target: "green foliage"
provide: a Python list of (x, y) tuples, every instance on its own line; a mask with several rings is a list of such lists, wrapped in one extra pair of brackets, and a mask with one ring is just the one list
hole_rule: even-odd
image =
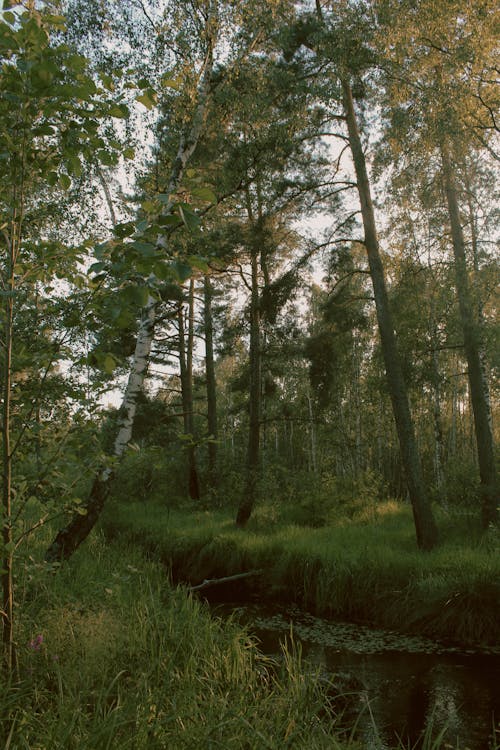
[(178, 462), (171, 448), (150, 447), (146, 448), (131, 449), (117, 467), (112, 490), (113, 496), (125, 502), (134, 502), (141, 501), (145, 503), (157, 502), (162, 504), (166, 508), (176, 505), (185, 493)]
[(211, 618), (207, 610), (183, 591), (170, 589), (161, 566), (146, 561), (135, 548), (109, 545), (99, 536), (85, 552), (80, 552), (54, 576), (44, 565), (27, 560), (22, 587), (27, 615), (20, 634), (20, 683), (0, 682), (0, 736), (13, 747), (35, 747), (45, 750), (113, 748), (156, 749), (234, 746), (253, 750), (291, 748), (341, 748), (350, 745), (338, 739), (335, 714), (318, 678), (303, 671), (298, 654), (288, 650), (281, 665), (260, 655), (250, 637), (235, 624)]
[(450, 459), (446, 466), (444, 481), (443, 486), (435, 492), (440, 495), (437, 499), (448, 507), (460, 509), (460, 508), (472, 511), (478, 505), (479, 493), (479, 481), (477, 476), (475, 464), (472, 459), (466, 460), (463, 457), (459, 459)]
[(370, 522), (376, 518), (378, 505), (387, 494), (382, 477), (367, 469), (356, 477), (351, 475), (337, 476), (326, 471), (311, 484), (311, 478), (302, 477), (302, 482), (297, 481), (293, 501), (282, 507), (281, 514), (283, 520), (302, 526), (321, 527), (348, 519)]
[(252, 569), (265, 569), (265, 576), (257, 586), (261, 600), (296, 602), (319, 615), (370, 622), (385, 627), (468, 643), (498, 643), (497, 623), (500, 613), (498, 538), (493, 538), (488, 545), (482, 543), (478, 521), (476, 531), (470, 518), (451, 521), (445, 515), (440, 521), (445, 541), (438, 550), (423, 555), (415, 547), (410, 507), (405, 504), (390, 501), (358, 507), (353, 518), (337, 518), (334, 523), (317, 529), (300, 527), (279, 518), (276, 505), (260, 508), (244, 533), (235, 527), (231, 515), (222, 511), (198, 513), (184, 509), (166, 511), (161, 505), (115, 504), (105, 516), (104, 527), (108, 533), (144, 546), (170, 566), (177, 579), (198, 583), (205, 578), (233, 574)]

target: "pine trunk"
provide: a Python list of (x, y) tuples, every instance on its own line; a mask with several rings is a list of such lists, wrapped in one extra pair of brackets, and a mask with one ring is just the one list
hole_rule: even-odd
[(248, 522), (256, 502), (260, 451), (261, 380), (260, 311), (260, 299), (258, 281), (258, 251), (253, 246), (251, 256), (251, 294), (250, 317), (250, 389), (249, 412), (249, 429), (246, 470), (246, 480), (243, 495), (239, 507), (236, 520), (236, 524), (241, 527)]
[(373, 206), (365, 159), (355, 112), (350, 84), (345, 78), (342, 82), (344, 108), (348, 128), (349, 142), (353, 158), (360, 201), (369, 267), (373, 286), (378, 324), (387, 380), (405, 473), (412, 507), (418, 547), (428, 551), (437, 544), (437, 530), (424, 484), (409, 405), (406, 386), (402, 372), (380, 253)]
[(213, 337), (213, 324), (212, 305), (213, 291), (210, 277), (205, 274), (204, 281), (204, 323), (205, 345), (205, 360), (207, 407), (208, 451), (208, 485), (210, 489), (215, 489), (218, 483), (217, 468), (217, 439), (218, 435), (217, 412), (217, 400)]
[(5, 323), (4, 329), (3, 396), (2, 429), (2, 472), (3, 476), (2, 497), (2, 511), (0, 518), (2, 529), (3, 554), (1, 559), (2, 571), (2, 612), (3, 626), (2, 635), (4, 662), (7, 670), (10, 674), (16, 667), (16, 654), (14, 638), (14, 591), (13, 568), (13, 549), (14, 545), (12, 527), (12, 458), (10, 440), (11, 381), (12, 377), (13, 312), (14, 274), (14, 254), (11, 237), (9, 244), (9, 255), (7, 272), (9, 293), (6, 297), (4, 308)]
[(188, 303), (188, 324), (187, 347), (184, 322), (184, 309), (180, 306), (178, 316), (179, 338), (179, 350), (181, 394), (183, 409), (184, 433), (187, 438), (186, 454), (187, 458), (187, 483), (189, 497), (194, 500), (200, 500), (200, 491), (194, 440), (193, 395), (193, 385), (192, 381), (194, 337), (194, 283), (192, 279), (189, 286)]
[(468, 377), (473, 414), (481, 488), (481, 515), (483, 527), (487, 528), (491, 523), (498, 523), (499, 515), (498, 507), (500, 502), (498, 481), (495, 464), (494, 443), (488, 387), (481, 357), (481, 342), (479, 324), (474, 313), (474, 306), (470, 289), (465, 252), (465, 246), (460, 216), (456, 186), (450, 156), (445, 145), (441, 149), (441, 153), (447, 203), (453, 243), (456, 288), (463, 334), (464, 346), (468, 368)]

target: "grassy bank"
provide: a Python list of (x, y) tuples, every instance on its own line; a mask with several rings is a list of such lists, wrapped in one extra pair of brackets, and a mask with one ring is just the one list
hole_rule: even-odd
[(243, 630), (234, 623), (214, 621), (202, 605), (167, 585), (163, 570), (129, 545), (105, 544), (102, 536), (96, 535), (57, 572), (29, 557), (18, 569), (17, 589), (19, 605), (17, 641), (19, 645), (20, 679), (10, 683), (0, 678), (0, 747), (12, 750), (102, 750), (114, 748), (181, 750), (185, 748), (242, 748), (260, 750), (267, 748), (341, 748), (354, 747), (345, 736), (341, 743), (335, 715), (317, 679), (302, 672), (299, 657), (288, 654), (279, 666), (262, 657)]
[(220, 577), (254, 569), (263, 569), (266, 574), (259, 579), (260, 595), (274, 601), (295, 602), (317, 615), (368, 622), (384, 627), (421, 634), (464, 644), (498, 645), (500, 613), (500, 562), (498, 535), (493, 532), (482, 537), (468, 517), (440, 518), (441, 545), (431, 553), (420, 553), (416, 548), (410, 508), (395, 502), (384, 503), (352, 519), (344, 518), (318, 529), (296, 526), (276, 517), (271, 509), (261, 508), (246, 530), (236, 530), (231, 514), (224, 512), (202, 512), (167, 509), (159, 504), (114, 502), (107, 510), (103, 524), (107, 535), (137, 543), (171, 568), (175, 579), (197, 583), (206, 578)]

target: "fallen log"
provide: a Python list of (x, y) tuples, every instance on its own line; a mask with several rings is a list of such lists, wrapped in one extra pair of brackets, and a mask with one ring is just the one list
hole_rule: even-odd
[(251, 571), (245, 572), (221, 578), (210, 579), (206, 579), (198, 585), (192, 586), (188, 589), (191, 592), (199, 591), (206, 588), (247, 578), (252, 576), (261, 575), (265, 570), (253, 570)]

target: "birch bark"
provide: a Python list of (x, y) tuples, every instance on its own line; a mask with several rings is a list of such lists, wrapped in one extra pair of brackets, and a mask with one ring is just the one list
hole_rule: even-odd
[[(113, 475), (113, 467), (122, 456), (131, 438), (138, 397), (145, 379), (154, 332), (157, 304), (156, 300), (150, 297), (142, 316), (132, 366), (120, 411), (118, 430), (109, 466), (100, 469), (95, 476), (83, 513), (76, 513), (67, 525), (58, 532), (46, 553), (46, 561), (53, 562), (69, 558), (89, 534), (98, 519), (110, 491), (110, 486)], [(207, 44), (207, 51), (201, 71), (196, 101), (190, 125), (180, 138), (178, 149), (172, 168), (167, 191), (170, 196), (176, 192), (180, 185), (187, 165), (195, 150), (201, 136), (209, 105), (212, 81), (214, 37), (216, 26), (214, 19), (217, 3), (214, 2), (206, 22)], [(158, 246), (168, 249), (167, 237), (158, 237)], [(172, 198), (164, 208), (164, 214), (170, 214), (173, 209)]]

